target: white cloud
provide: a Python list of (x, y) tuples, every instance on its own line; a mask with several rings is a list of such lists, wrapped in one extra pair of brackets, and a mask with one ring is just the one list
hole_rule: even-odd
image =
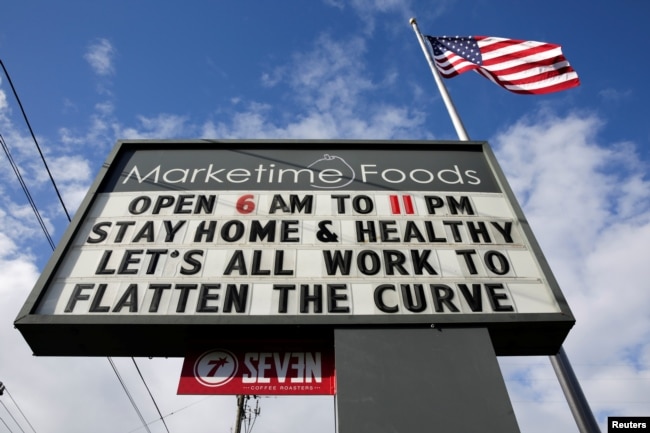
[(362, 60), (366, 50), (364, 39), (356, 38), (343, 42), (334, 40), (327, 35), (322, 35), (314, 45), (314, 49), (294, 56), (291, 72), (288, 79), (299, 100), (306, 105), (314, 105), (320, 110), (328, 110), (349, 108), (353, 104), (357, 103), (357, 99), (362, 92), (372, 90), (374, 86), (364, 68), (364, 64)]
[(288, 85), (295, 106), (282, 110), (277, 106), (255, 103), (248, 103), (245, 110), (234, 113), (225, 121), (206, 121), (201, 134), (206, 137), (235, 138), (346, 138), (353, 139), (420, 138), (427, 135), (424, 131), (425, 114), (408, 106), (395, 106), (383, 102), (377, 103), (372, 100), (376, 93), (394, 85), (398, 81), (393, 70), (376, 84), (365, 69), (364, 58), (366, 52), (365, 41), (361, 38), (338, 41), (327, 35), (321, 35), (309, 51), (294, 54), (289, 65), (282, 65), (262, 75), (262, 84), (270, 86)]
[(88, 160), (78, 155), (52, 158), (52, 175), (60, 187), (63, 200), (69, 212), (73, 213), (81, 203), (87, 192), (94, 175), (91, 171)]
[[(363, 33), (367, 35), (374, 33), (377, 26), (377, 19), (378, 15), (383, 14), (390, 20), (397, 20), (390, 23), (398, 22), (406, 26), (409, 20), (416, 12), (412, 0), (351, 0), (347, 1), (335, 0), (322, 0), (327, 5), (344, 11), (348, 7), (358, 15), (361, 20), (363, 28)], [(435, 2), (430, 2), (423, 14), (423, 18), (431, 22), (442, 14), (455, 0), (439, 0)], [(383, 31), (392, 31), (392, 27), (380, 29)]]
[(91, 43), (84, 57), (90, 65), (95, 73), (101, 76), (109, 76), (114, 74), (115, 70), (113, 62), (116, 50), (108, 39), (102, 38)]
[[(22, 135), (9, 118), (0, 118), (3, 139), (13, 164), (10, 165), (9, 159), (3, 152), (0, 161), (0, 178), (3, 182), (0, 189), (3, 195), (3, 200), (0, 209), (0, 222), (4, 233), (16, 242), (20, 242), (23, 251), (34, 251), (44, 246), (43, 229), (32, 208), (32, 202), (36, 206), (46, 230), (52, 236), (56, 230), (56, 217), (62, 209), (58, 206), (52, 207), (46, 206), (53, 192), (39, 153), (31, 136)], [(43, 150), (43, 143), (47, 140), (39, 140), (39, 145)], [(15, 169), (21, 175), (18, 179)]]
[(78, 153), (81, 147), (86, 150), (91, 149), (95, 149), (97, 153), (98, 157), (104, 157), (106, 149), (110, 149), (114, 143), (120, 127), (114, 113), (115, 107), (112, 101), (106, 100), (95, 104), (94, 111), (90, 113), (88, 120), (88, 125), (82, 130), (65, 127), (59, 128), (58, 133), (59, 144), (62, 145), (60, 151), (65, 151), (73, 153)]
[(381, 14), (396, 14), (401, 15), (403, 21), (405, 24), (412, 14), (411, 11), (411, 0), (352, 0), (347, 2), (336, 0), (324, 0), (324, 4), (343, 10), (347, 5), (357, 14), (361, 17), (364, 28), (364, 33), (369, 34), (375, 31), (376, 23), (376, 15)]
[(623, 90), (612, 88), (607, 88), (602, 90), (598, 93), (601, 98), (605, 101), (609, 103), (614, 102), (620, 102), (628, 99), (633, 96), (632, 90), (626, 89), (628, 90)]
[(410, 6), (411, 1), (397, 0), (353, 0), (350, 2), (355, 11), (366, 13), (385, 13), (404, 10)]
[(151, 117), (143, 116), (138, 116), (136, 126), (130, 127), (122, 127), (117, 133), (117, 138), (132, 139), (175, 138), (189, 135), (193, 135), (190, 131), (194, 130), (194, 126), (188, 123), (188, 117), (171, 114), (159, 114)]
[(345, 4), (343, 1), (339, 0), (323, 0), (323, 2), (327, 5), (338, 8), (339, 9), (343, 9), (345, 5)]
[[(648, 168), (639, 166), (633, 145), (605, 145), (598, 143), (598, 134), (603, 122), (593, 115), (575, 114), (562, 118), (547, 112), (540, 112), (521, 120), (494, 138), (498, 160), (524, 208), (525, 214), (578, 321), (564, 345), (594, 413), (635, 415), (637, 409), (625, 403), (645, 399), (640, 395), (650, 395), (650, 383), (643, 379), (650, 371), (650, 363), (645, 354), (650, 353), (650, 292), (641, 288), (647, 286), (647, 246), (650, 241), (650, 184), (645, 177)], [(514, 364), (507, 358), (501, 360), (519, 419), (527, 425), (522, 431), (550, 431), (549, 425), (535, 426), (541, 412), (553, 413), (551, 401), (564, 398), (560, 393), (557, 398), (549, 396), (560, 388), (553, 372), (535, 360), (521, 360)], [(628, 381), (635, 386), (626, 386), (619, 381), (616, 387), (611, 386), (614, 379)], [(544, 399), (538, 399), (539, 392), (549, 394)]]
[[(8, 107), (6, 96), (5, 92), (2, 90), (0, 90), (0, 113), (4, 112)], [(0, 80), (0, 85), (2, 82), (0, 78)]]

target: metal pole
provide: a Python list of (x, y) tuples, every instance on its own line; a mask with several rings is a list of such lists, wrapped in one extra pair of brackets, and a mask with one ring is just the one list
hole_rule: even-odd
[[(578, 426), (581, 433), (601, 433), (597, 424), (571, 366), (562, 346), (558, 354), (549, 357)], [(464, 141), (469, 141), (469, 137), (444, 84), (440, 75), (437, 70), (430, 50), (425, 43), (424, 38), (419, 29), (415, 18), (411, 18), (410, 23), (415, 33), (432, 72), (434, 78), (443, 100), (456, 130), (459, 140)]]
[(240, 433), (241, 431), (242, 420), (244, 416), (244, 408), (245, 396), (240, 394), (241, 395), (237, 395), (237, 406), (236, 423), (234, 433)]
[(428, 62), (433, 75), (440, 93), (445, 104), (459, 139), (462, 141), (469, 141), (469, 137), (452, 101), (444, 84), (437, 70), (431, 53), (425, 42), (423, 37), (417, 25), (415, 18), (411, 18), (410, 23), (417, 37), (423, 52)]
[(600, 433), (599, 427), (588, 404), (566, 354), (562, 346), (557, 355), (549, 356), (552, 365), (555, 371), (572, 413), (581, 433)]

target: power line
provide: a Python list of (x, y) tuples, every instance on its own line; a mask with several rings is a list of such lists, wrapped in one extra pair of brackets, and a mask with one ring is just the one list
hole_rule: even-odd
[[(190, 407), (200, 403), (212, 397), (214, 397), (210, 395), (198, 401), (196, 401), (180, 408), (172, 411), (163, 416), (162, 418), (168, 418)], [(137, 428), (132, 430), (126, 433), (133, 433), (141, 429), (141, 427)], [(156, 422), (157, 422), (157, 418), (156, 420), (149, 422), (148, 425), (150, 425)]]
[(24, 110), (20, 99), (16, 91), (10, 76), (4, 64), (0, 58), (0, 65), (2, 68), (14, 95), (17, 102), (19, 106), (24, 119), (27, 126), (38, 151), (42, 161), (43, 162), (51, 182), (55, 190), (61, 205), (69, 221), (71, 220), (70, 215), (64, 203), (61, 195), (55, 181), (47, 164), (44, 156), (39, 145), (30, 123)]
[[(251, 433), (254, 425), (257, 418), (260, 414), (261, 410), (259, 406), (259, 396), (253, 396), (256, 403), (255, 408), (251, 408), (248, 404), (246, 405), (245, 420), (245, 433)], [(251, 397), (247, 395), (247, 399), (248, 401)]]
[(114, 363), (110, 357), (107, 358), (117, 377), (132, 405), (136, 411), (147, 432), (151, 433), (149, 428), (134, 400), (125, 384), (120, 375)]
[[(5, 404), (1, 401), (0, 400), (0, 405), (2, 405), (5, 409), (11, 418), (21, 431), (21, 432), (25, 433), (24, 431), (16, 419), (9, 410)], [(9, 428), (8, 425), (7, 428)], [(10, 429), (9, 429), (10, 431), (12, 430)]]
[[(6, 386), (0, 381), (0, 396), (6, 393), (9, 397), (18, 411), (34, 433), (37, 433), (33, 426), (11, 394), (9, 392)], [(2, 400), (0, 400), (0, 405), (2, 405), (16, 425), (17, 425), (21, 432), (25, 433), (25, 432), (18, 421), (13, 415), (10, 411), (8, 407), (6, 406)], [(3, 422), (7, 428), (11, 431), (8, 425), (3, 421)]]
[[(2, 60), (0, 58), (0, 64), (9, 83), (16, 100), (20, 108), (22, 115), (48, 174), (50, 180), (55, 190), (60, 203), (69, 222), (72, 222), (71, 218), (44, 156), (42, 152), (20, 99), (9, 74)], [(32, 198), (28, 188), (21, 175), (1, 135), (0, 140), (15, 173), (24, 191), (49, 243), (54, 251), (55, 245), (47, 229), (35, 203)], [(111, 358), (107, 358), (135, 410), (142, 422), (146, 430), (150, 431), (138, 407), (127, 388)], [(156, 402), (136, 364), (136, 368), (159, 414), (168, 433), (169, 431)], [(135, 359), (132, 359), (135, 364)]]
[(7, 393), (7, 394), (14, 404), (17, 409), (31, 429), (36, 433), (36, 431), (31, 423), (12, 396), (7, 389), (5, 385), (3, 391)]
[(18, 179), (21, 186), (42, 229), (53, 251), (55, 248), (55, 244), (35, 203), (19, 170), (17, 165), (14, 161), (9, 149), (5, 142), (4, 137), (0, 133), (0, 143), (13, 169), (15, 174)]
[(147, 385), (145, 380), (134, 358), (132, 356), (131, 358), (132, 360), (138, 373), (148, 392), (159, 415), (160, 419), (162, 422), (167, 432), (169, 433), (169, 429), (168, 428), (161, 412), (148, 386)]
[(10, 433), (13, 433), (11, 429), (6, 423), (2, 417), (0, 417), (0, 420), (2, 423), (7, 429)]
[(260, 413), (259, 402), (259, 396), (251, 396), (256, 401), (256, 405), (253, 410), (248, 403), (251, 397), (250, 395), (241, 395), (241, 394), (237, 396), (237, 404), (236, 423), (234, 433), (241, 433), (243, 426), (244, 433), (251, 433), (256, 420)]

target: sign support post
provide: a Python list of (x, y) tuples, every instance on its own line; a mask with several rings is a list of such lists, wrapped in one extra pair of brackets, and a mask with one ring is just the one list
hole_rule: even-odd
[(489, 335), (485, 328), (423, 328), (419, 329), (340, 329), (335, 331), (335, 343), (337, 374), (337, 395), (338, 433), (371, 432), (375, 433), (435, 431), (458, 433), (485, 431), (505, 433), (516, 433), (520, 431), (503, 381)]

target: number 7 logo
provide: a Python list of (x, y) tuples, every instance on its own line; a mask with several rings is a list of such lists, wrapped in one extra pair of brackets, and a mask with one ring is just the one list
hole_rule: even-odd
[(212, 387), (220, 386), (225, 384), (235, 377), (238, 369), (238, 361), (234, 354), (225, 350), (214, 350), (203, 353), (195, 362), (194, 367), (194, 375), (197, 380), (205, 386)]

